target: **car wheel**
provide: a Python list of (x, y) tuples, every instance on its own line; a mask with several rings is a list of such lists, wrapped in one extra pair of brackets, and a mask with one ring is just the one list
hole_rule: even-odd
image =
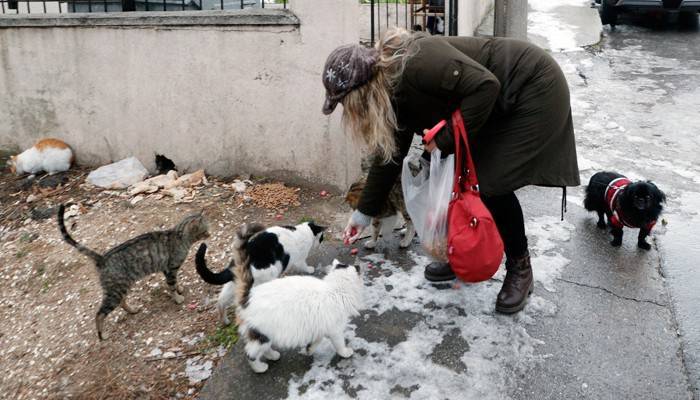
[(679, 24), (683, 27), (696, 27), (699, 23), (698, 18), (698, 14), (693, 11), (685, 11), (680, 13), (679, 18)]
[(609, 24), (612, 28), (617, 22), (618, 12), (613, 5), (609, 4), (609, 0), (601, 0), (600, 13), (601, 21), (603, 25)]

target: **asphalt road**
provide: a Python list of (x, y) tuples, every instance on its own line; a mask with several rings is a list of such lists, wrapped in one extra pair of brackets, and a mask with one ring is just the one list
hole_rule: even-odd
[(634, 177), (653, 180), (669, 196), (665, 218), (669, 225), (659, 227), (656, 237), (656, 243), (661, 259), (661, 271), (669, 291), (682, 342), (685, 363), (696, 397), (700, 383), (700, 318), (696, 308), (700, 301), (700, 271), (697, 267), (700, 259), (700, 243), (696, 233), (700, 224), (700, 125), (697, 120), (700, 107), (700, 35), (697, 18), (689, 23), (679, 22), (676, 16), (628, 15), (621, 19), (615, 31), (606, 26), (600, 46), (588, 52), (558, 54), (559, 61), (568, 66), (574, 89), (574, 109), (578, 111), (578, 133), (580, 154), (584, 157), (582, 175), (586, 176), (600, 168), (615, 169)]

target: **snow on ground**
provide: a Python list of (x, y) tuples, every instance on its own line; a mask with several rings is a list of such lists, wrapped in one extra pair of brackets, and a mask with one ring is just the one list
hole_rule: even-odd
[[(335, 354), (328, 340), (317, 349), (312, 367), (304, 376), (291, 378), (289, 388), (289, 398), (321, 399), (330, 398), (347, 398), (345, 387), (354, 388), (359, 399), (390, 398), (397, 387), (410, 389), (412, 399), (457, 398), (503, 399), (508, 397), (508, 385), (513, 371), (523, 371), (533, 364), (544, 359), (534, 351), (542, 342), (528, 334), (527, 325), (555, 313), (556, 305), (534, 293), (525, 311), (515, 316), (504, 316), (494, 313), (494, 304), (504, 273), (502, 268), (493, 280), (473, 285), (457, 283), (448, 288), (440, 288), (428, 283), (423, 276), (423, 269), (430, 261), (427, 257), (411, 253), (412, 265), (406, 270), (377, 254), (363, 258), (361, 264), (364, 271), (373, 270), (374, 279), (366, 279), (366, 310), (362, 315), (366, 320), (376, 313), (379, 317), (390, 312), (414, 313), (421, 316), (404, 341), (392, 346), (386, 342), (370, 342), (355, 333), (356, 326), (352, 326), (347, 334), (350, 346), (356, 351), (350, 359), (340, 361), (335, 369), (330, 364)], [(574, 226), (555, 217), (541, 217), (527, 221), (527, 227), (532, 246), (533, 264), (537, 266), (535, 275), (536, 281), (548, 290), (555, 290), (553, 282), (569, 261), (558, 248), (561, 243), (569, 240)], [(453, 331), (469, 344), (460, 358), (465, 369), (451, 369), (433, 361), (432, 356), (446, 334)], [(437, 312), (425, 312), (435, 308)]]
[(530, 8), (528, 15), (528, 33), (538, 35), (544, 37), (548, 42), (551, 49), (557, 51), (569, 51), (579, 49), (576, 39), (576, 28), (562, 19), (555, 11), (556, 8), (564, 6), (584, 7), (588, 7), (589, 0), (529, 0), (528, 4)]

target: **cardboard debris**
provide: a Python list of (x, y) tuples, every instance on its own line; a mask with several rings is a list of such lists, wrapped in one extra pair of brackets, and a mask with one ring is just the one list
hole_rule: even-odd
[(143, 193), (156, 193), (159, 189), (164, 188), (174, 182), (178, 179), (178, 175), (176, 171), (171, 170), (167, 174), (163, 175), (159, 175), (145, 180), (146, 181), (139, 182), (129, 188), (129, 194), (133, 196)]
[(163, 186), (165, 189), (169, 189), (177, 187), (190, 187), (197, 186), (208, 183), (203, 168), (190, 174), (183, 175), (173, 182), (170, 182)]
[(133, 205), (137, 203), (141, 200), (135, 200), (145, 194), (152, 194), (160, 192), (150, 197), (156, 200), (162, 199), (164, 195), (170, 196), (177, 202), (192, 202), (196, 193), (193, 188), (197, 186), (209, 184), (203, 169), (179, 177), (176, 171), (172, 170), (164, 175), (159, 175), (137, 183), (130, 187), (128, 193), (132, 196), (137, 196), (131, 201)]
[(183, 188), (178, 187), (174, 187), (174, 188), (167, 189), (162, 192), (164, 194), (173, 197), (175, 201), (181, 201), (187, 194), (187, 190)]

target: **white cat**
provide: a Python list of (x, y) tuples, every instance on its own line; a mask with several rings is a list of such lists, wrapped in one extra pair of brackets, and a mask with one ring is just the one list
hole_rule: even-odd
[[(313, 222), (308, 222), (293, 226), (276, 226), (265, 229), (260, 225), (251, 225), (248, 231), (251, 235), (243, 245), (250, 258), (251, 273), (255, 284), (263, 283), (279, 277), (287, 271), (293, 271), (313, 274), (315, 269), (305, 262), (310, 251), (323, 241), (323, 233), (326, 228), (317, 225)], [(205, 257), (207, 246), (202, 243), (195, 258), (197, 271), (205, 282), (216, 285), (224, 285), (219, 295), (217, 306), (220, 322), (226, 325), (230, 323), (226, 311), (233, 303), (235, 291), (233, 268), (234, 264), (233, 259), (226, 269), (218, 273), (214, 273), (207, 268)]]
[(43, 171), (52, 174), (69, 170), (74, 160), (74, 155), (70, 147), (61, 140), (52, 138), (45, 138), (37, 142), (34, 146), (15, 156), (11, 156), (9, 164), (12, 173), (19, 175), (27, 173), (32, 175)]
[(275, 361), (281, 357), (277, 350), (290, 349), (306, 346), (307, 354), (311, 354), (324, 338), (330, 339), (338, 355), (345, 358), (350, 357), (354, 351), (345, 344), (344, 331), (351, 317), (358, 316), (362, 305), (363, 280), (358, 266), (349, 267), (334, 260), (331, 269), (323, 279), (309, 276), (288, 276), (257, 285), (253, 287), (249, 264), (245, 261), (235, 267), (236, 278), (239, 283), (236, 299), (237, 309), (236, 313), (240, 337), (245, 341), (245, 349), (251, 368), (257, 373), (262, 373), (268, 370), (268, 365), (263, 359)]

